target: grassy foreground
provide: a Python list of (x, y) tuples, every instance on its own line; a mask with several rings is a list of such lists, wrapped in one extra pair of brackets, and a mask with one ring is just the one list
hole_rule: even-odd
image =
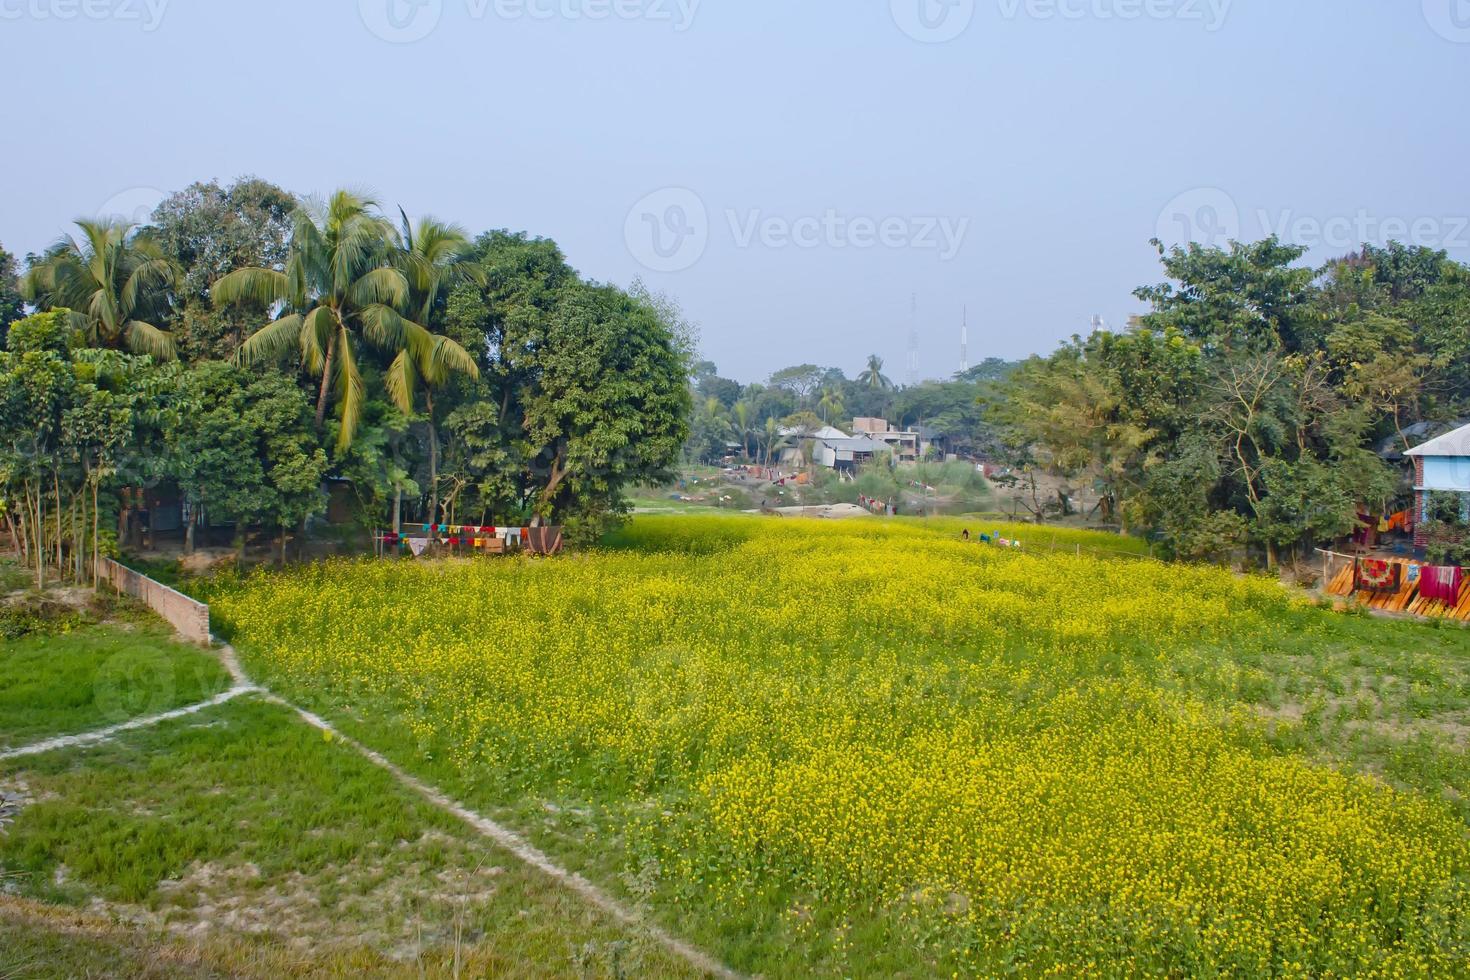
[(0, 642), (0, 749), (31, 743), (50, 736), (88, 731), (203, 700), (229, 687), (229, 678), (215, 657), (205, 651), (173, 640), (167, 627), (152, 620), (136, 617), (121, 625), (90, 624), (64, 632), (43, 631)]
[(0, 765), (0, 788), (25, 800), (0, 849), (0, 977), (103, 976), (448, 976), (689, 975), (646, 939), (615, 926), (570, 893), (395, 784), (388, 775), (304, 724), (283, 708), (247, 698), (83, 751), (60, 751)]
[[(524, 829), (541, 847), (659, 913), (666, 922), (740, 969), (769, 974), (862, 974), (1453, 975), (1470, 962), (1470, 851), (1463, 804), (1469, 788), (1463, 732), (1470, 646), (1463, 632), (1333, 615), (1295, 600), (1274, 583), (1216, 571), (1054, 552), (1039, 556), (960, 542), (948, 523), (817, 523), (693, 517), (639, 519), (603, 552), (561, 560), (448, 564), (340, 562), (252, 579), (212, 598), (254, 671), (403, 763)], [(1076, 546), (1112, 546), (1084, 532), (1058, 532)]]

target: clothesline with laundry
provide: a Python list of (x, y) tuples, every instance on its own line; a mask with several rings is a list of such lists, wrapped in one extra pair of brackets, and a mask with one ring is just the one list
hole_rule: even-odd
[(437, 524), (403, 524), (400, 531), (387, 531), (375, 534), (374, 538), (380, 555), (408, 553), (420, 557), (437, 545), (457, 552), (461, 549), (492, 554), (503, 554), (509, 551), (523, 551), (533, 554), (551, 555), (560, 553), (564, 549), (563, 526), (537, 527), (513, 527)]
[[(1399, 559), (1355, 556), (1319, 549), (1329, 566), (1324, 571), (1324, 592), (1334, 596), (1358, 596), (1360, 601), (1371, 608), (1393, 612), (1407, 612), (1418, 615), (1470, 620), (1470, 579), (1459, 566), (1441, 566)], [(1343, 561), (1343, 566), (1334, 574), (1329, 573), (1332, 560)]]
[(1357, 514), (1358, 526), (1352, 536), (1353, 543), (1362, 546), (1373, 546), (1378, 535), (1388, 534), (1398, 532), (1412, 535), (1415, 524), (1415, 519), (1412, 510), (1404, 510), (1390, 514), (1376, 516), (1360, 510)]

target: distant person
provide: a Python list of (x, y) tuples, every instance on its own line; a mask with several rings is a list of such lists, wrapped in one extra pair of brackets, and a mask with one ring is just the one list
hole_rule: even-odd
[(962, 531), (962, 540), (967, 543), (971, 540), (971, 535), (970, 530), (967, 528)]

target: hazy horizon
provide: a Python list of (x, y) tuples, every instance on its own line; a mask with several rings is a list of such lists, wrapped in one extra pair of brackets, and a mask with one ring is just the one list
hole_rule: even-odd
[[(45, 248), (80, 214), (136, 213), (191, 182), (253, 174), (304, 195), (346, 186), (371, 189), (390, 213), (433, 214), (479, 232), (501, 226), (555, 239), (584, 276), (626, 285), (636, 278), (675, 298), (700, 329), (702, 353), (727, 376), (754, 381), (787, 364), (810, 362), (856, 374), (869, 352), (882, 355), (894, 380), (906, 380), (911, 296), (917, 297), (920, 377), (946, 377), (958, 369), (961, 311), (968, 308), (970, 362), (1045, 352), (1099, 315), (1115, 326), (1140, 309), (1130, 292), (1161, 277), (1151, 239), (1281, 237), (1312, 246), (1311, 262), (1392, 237), (1470, 258), (1470, 203), (1455, 184), (1470, 138), (1452, 113), (1470, 67), (1470, 10), (1462, 0), (1383, 4), (1238, 0), (881, 0), (861, 5), (675, 0), (342, 0), (310, 7), (273, 0), (233, 9), (192, 0), (0, 0), (12, 86), (44, 77), (50, 103), (75, 107), (70, 130), (34, 122), (36, 98), (8, 100), (0, 117), (8, 131), (46, 133), (50, 147), (12, 148), (0, 164), (9, 193), (0, 242), (19, 255)], [(344, 71), (361, 79), (355, 99), (333, 100)]]

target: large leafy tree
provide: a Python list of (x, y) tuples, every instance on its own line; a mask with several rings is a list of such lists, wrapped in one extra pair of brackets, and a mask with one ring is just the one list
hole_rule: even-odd
[(547, 326), (543, 344), (522, 354), (535, 365), (536, 385), (523, 393), (524, 433), (538, 483), (533, 514), (544, 521), (575, 502), (585, 510), (615, 505), (620, 490), (629, 483), (665, 479), (687, 436), (690, 399), (687, 384), (687, 352), (673, 344), (667, 324), (652, 307), (610, 286), (585, 286), (572, 291)]
[(124, 221), (82, 220), (76, 222), (81, 238), (67, 236), (56, 243), (22, 280), (22, 294), (42, 310), (67, 309), (68, 322), (83, 335), (88, 345), (151, 355), (163, 361), (175, 357), (174, 337), (162, 326), (170, 316), (170, 291), (179, 278), (179, 267), (164, 253), (149, 230)]
[(1274, 237), (1250, 244), (1232, 242), (1228, 249), (1208, 248), (1197, 243), (1167, 249), (1155, 240), (1168, 281), (1136, 290), (1134, 295), (1153, 306), (1143, 321), (1154, 330), (1173, 329), (1209, 350), (1247, 346), (1282, 347), (1287, 353), (1316, 348), (1321, 338), (1320, 320), (1311, 306), (1314, 269), (1294, 265), (1306, 251), (1305, 247), (1283, 244)]
[(769, 380), (769, 387), (783, 389), (794, 395), (799, 406), (806, 407), (827, 379), (826, 371), (813, 364), (803, 364), (782, 369), (773, 373)]
[(180, 364), (157, 365), (151, 357), (77, 346), (77, 336), (64, 309), (31, 315), (12, 326), (8, 350), (0, 353), (0, 510), (42, 586), (49, 570), (81, 580), (94, 579), (87, 571), (87, 558), (95, 559), (110, 544), (102, 528), (103, 491), (161, 470), (170, 457), (161, 434), (178, 420), (164, 411), (164, 393), (177, 389)]
[(247, 300), (279, 308), (281, 315), (248, 338), (238, 353), (242, 362), (274, 361), (294, 356), (305, 372), (320, 379), (314, 422), (321, 429), (330, 401), (335, 398), (340, 419), (337, 444), (339, 452), (350, 446), (360, 422), (366, 395), (358, 348), (365, 343), (392, 357), (404, 351), (419, 365), (442, 363), (455, 349), (437, 342), (428, 329), (402, 313), (412, 302), (412, 289), (394, 242), (394, 230), (371, 199), (344, 190), (336, 192), (324, 205), (305, 205), (294, 213), (290, 250), (284, 269), (258, 268), (235, 270), (217, 281), (212, 292), (217, 306)]
[(581, 281), (553, 242), (495, 231), (476, 240), (471, 257), (484, 272), (483, 283), (460, 284), (448, 300), (446, 332), (475, 353), (482, 367), (479, 381), (462, 380), (447, 405), (452, 440), (445, 457), (453, 463), (455, 484), (476, 488), (481, 509), (535, 521), (560, 520), (588, 539), (625, 510), (624, 490), (634, 483), (666, 479), (686, 440), (692, 406), (690, 387), (691, 329), (671, 302), (635, 287), (633, 293)]
[(288, 531), (325, 510), (327, 500), (321, 486), (329, 464), (311, 424), (310, 404), (296, 384), (277, 372), (256, 373), (222, 362), (204, 362), (191, 369), (183, 380), (181, 399), (188, 408), (170, 435), (180, 461), (178, 479), (197, 521), (206, 513), (237, 524), (237, 546), (243, 554), (246, 527), (257, 523), (278, 529), (278, 560), (284, 563)]
[(173, 327), (184, 359), (227, 358), (237, 350), (245, 337), (263, 322), (267, 311), (261, 304), (243, 304), (217, 310), (209, 297), (215, 282), (232, 271), (244, 268), (283, 268), (288, 255), (293, 213), (299, 204), (291, 193), (268, 182), (247, 176), (225, 187), (214, 181), (193, 184), (163, 200), (152, 216), (153, 234), (163, 251), (177, 263), (182, 273), (177, 292), (183, 308)]
[(4, 348), (9, 325), (24, 316), (24, 304), (19, 288), (18, 264), (15, 256), (0, 247), (0, 349)]

